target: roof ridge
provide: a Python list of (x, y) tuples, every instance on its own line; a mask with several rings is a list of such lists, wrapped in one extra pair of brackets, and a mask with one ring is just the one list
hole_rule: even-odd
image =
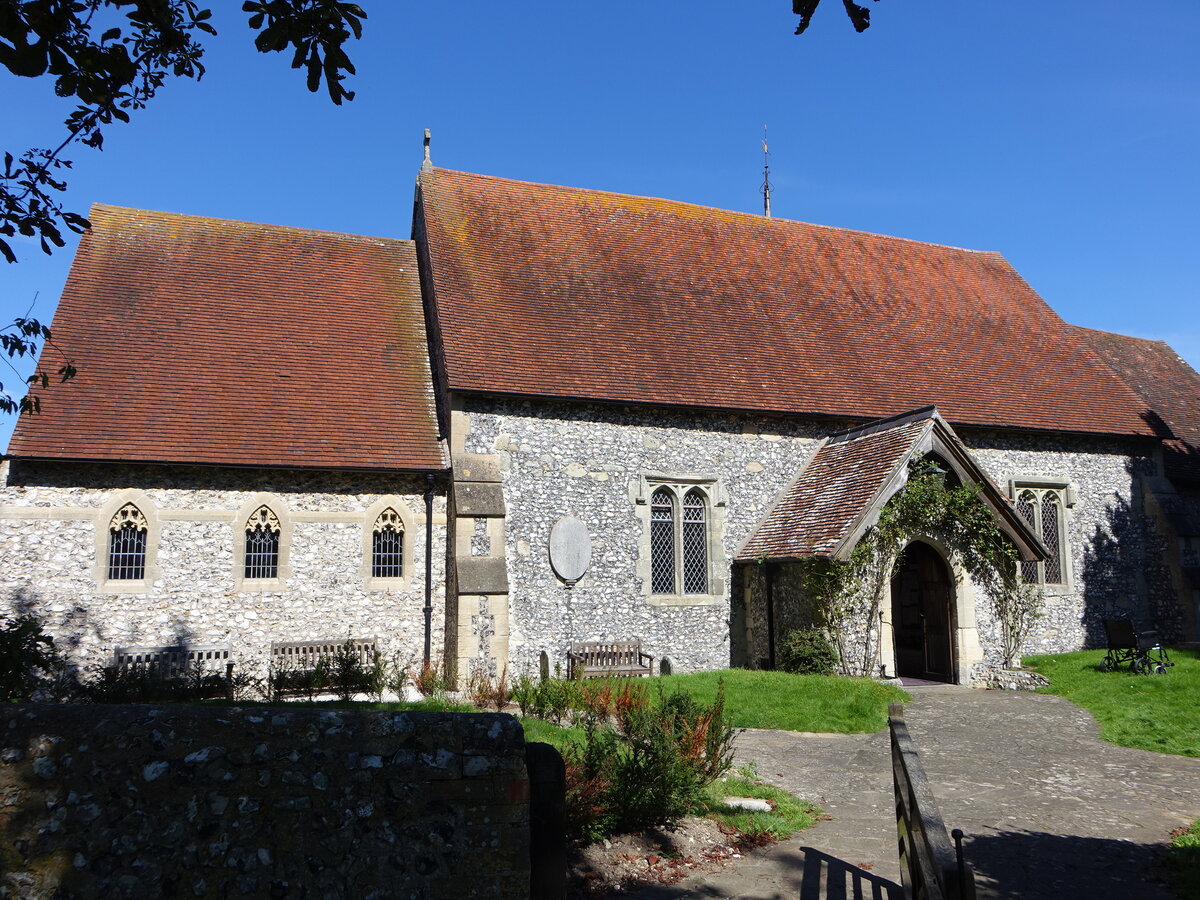
[(585, 194), (653, 201), (741, 217), (756, 223), (778, 223), (803, 226), (837, 232), (861, 235), (881, 239), (973, 254), (993, 256), (1004, 259), (1001, 251), (976, 249), (841, 226), (830, 225), (776, 216), (766, 217), (761, 214), (656, 196), (631, 194), (622, 192), (508, 178), (445, 168), (436, 167), (430, 171), (420, 173), (419, 179), (441, 173), (465, 176), (512, 184), (546, 188)]
[(223, 224), (268, 229), (280, 232), (333, 236), (367, 242), (382, 242), (406, 245), (415, 245), (415, 240), (372, 235), (365, 235), (355, 233), (238, 219), (123, 206), (98, 202), (92, 202), (91, 211), (100, 210), (121, 213), (139, 213), (184, 220), (200, 224)]
[(1163, 339), (1157, 338), (1149, 338), (1112, 331), (1084, 326), (1071, 323), (1065, 323), (1071, 327), (1080, 331), (1084, 331), (1099, 335), (1104, 335), (1111, 336), (1123, 339), (1149, 343), (1160, 344), (1170, 349), (1178, 355), (1170, 343)]
[(941, 418), (936, 405), (932, 404), (927, 406), (881, 419), (876, 419), (858, 426), (833, 433), (828, 438), (828, 444), (842, 443), (872, 434), (898, 427), (913, 422)]

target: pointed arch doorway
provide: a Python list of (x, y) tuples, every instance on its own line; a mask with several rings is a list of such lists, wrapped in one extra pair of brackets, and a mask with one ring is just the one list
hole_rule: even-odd
[(891, 583), (892, 617), (896, 675), (951, 683), (956, 681), (953, 614), (954, 604), (954, 580), (948, 564), (932, 546), (921, 541), (914, 541), (905, 548)]

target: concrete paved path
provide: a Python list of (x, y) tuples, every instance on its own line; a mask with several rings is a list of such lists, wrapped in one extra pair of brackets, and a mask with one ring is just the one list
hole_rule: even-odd
[[(1100, 740), (1096, 724), (1088, 712), (1054, 696), (942, 686), (909, 689), (914, 698), (905, 715), (946, 824), (966, 831), (965, 856), (975, 871), (980, 898), (1058, 899), (1093, 898), (1168, 900), (1172, 896), (1155, 878), (1154, 861), (1170, 830), (1200, 817), (1200, 761), (1117, 747)], [(760, 776), (822, 806), (833, 817), (793, 838), (751, 854), (717, 874), (629, 894), (640, 899), (697, 898), (900, 900), (887, 734), (829, 735), (747, 730), (738, 741), (737, 763), (756, 761)]]

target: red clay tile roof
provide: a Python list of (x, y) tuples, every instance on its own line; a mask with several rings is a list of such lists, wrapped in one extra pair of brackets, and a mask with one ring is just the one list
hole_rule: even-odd
[(448, 385), (450, 390), (874, 418), (935, 402), (949, 420), (962, 424), (1125, 434), (1153, 434), (1141, 415), (1145, 406), (999, 255), (666, 201), (435, 170), (421, 174), (422, 205)]
[(1078, 327), (1077, 331), (1114, 370), (1146, 403), (1174, 436), (1165, 441), (1164, 456), (1168, 477), (1200, 482), (1200, 376), (1167, 343)]
[(737, 561), (802, 559), (808, 557), (846, 558), (867, 526), (874, 523), (878, 511), (907, 480), (907, 464), (915, 457), (933, 451), (948, 458), (946, 463), (981, 488), (981, 499), (990, 506), (1000, 528), (1014, 540), (1027, 558), (1045, 558), (1047, 551), (950, 428), (935, 407), (927, 407), (835, 434), (820, 446), (736, 553)]
[(782, 499), (758, 525), (737, 555), (738, 561), (752, 561), (758, 559), (798, 559), (812, 556), (833, 557), (848, 538), (855, 524), (873, 503), (898, 470), (907, 463), (917, 442), (928, 427), (928, 420), (918, 420), (889, 430), (844, 441), (834, 441), (823, 444)]
[[(42, 392), (42, 413), (20, 418), (8, 452), (25, 457), (302, 467), (425, 470), (444, 468), (432, 393), (414, 244), (407, 242), (96, 205), (91, 212), (92, 228), (81, 241), (53, 325), (54, 342), (79, 368), (78, 378)], [(57, 369), (56, 355), (46, 350), (44, 366)]]

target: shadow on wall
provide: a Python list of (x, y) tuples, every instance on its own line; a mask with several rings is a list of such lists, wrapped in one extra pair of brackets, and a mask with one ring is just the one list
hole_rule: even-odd
[(104, 633), (101, 624), (92, 622), (86, 607), (77, 603), (56, 615), (51, 615), (46, 603), (31, 586), (23, 586), (11, 594), (4, 610), (0, 614), (0, 624), (7, 624), (27, 618), (38, 623), (42, 632), (53, 638), (56, 664), (52, 671), (47, 671), (43, 680), (48, 699), (61, 699), (73, 695), (87, 674), (80, 666), (81, 648), (89, 630), (103, 643)]
[[(24, 684), (16, 699), (54, 702), (84, 699), (106, 702), (126, 702), (166, 698), (136, 696), (127, 690), (114, 692), (115, 681), (139, 683), (123, 685), (127, 688), (136, 687), (147, 680), (148, 670), (120, 673), (113, 669), (116, 646), (109, 646), (109, 637), (101, 624), (92, 620), (86, 607), (77, 603), (64, 611), (54, 612), (32, 587), (24, 586), (12, 593), (0, 614), (0, 630), (10, 633), (8, 652), (22, 656), (22, 660), (6, 659), (3, 671)], [(166, 645), (179, 652), (175, 655), (184, 660), (196, 645), (195, 634), (182, 619), (177, 616), (172, 619), (171, 637)], [(36, 634), (51, 637), (53, 644), (44, 657), (39, 651), (41, 638), (31, 637), (17, 643), (16, 626), (23, 621), (37, 624)], [(100, 656), (86, 659), (81, 651), (90, 632), (104, 649)]]
[(1106, 639), (1102, 623), (1104, 618), (1129, 618), (1138, 630), (1156, 629), (1165, 641), (1176, 640), (1180, 632), (1179, 611), (1171, 584), (1170, 572), (1165, 565), (1160, 538), (1143, 515), (1135, 515), (1132, 505), (1121, 497), (1117, 502), (1105, 511), (1105, 523), (1096, 525), (1084, 551), (1082, 572), (1084, 609), (1083, 623), (1089, 647), (1105, 647)]

